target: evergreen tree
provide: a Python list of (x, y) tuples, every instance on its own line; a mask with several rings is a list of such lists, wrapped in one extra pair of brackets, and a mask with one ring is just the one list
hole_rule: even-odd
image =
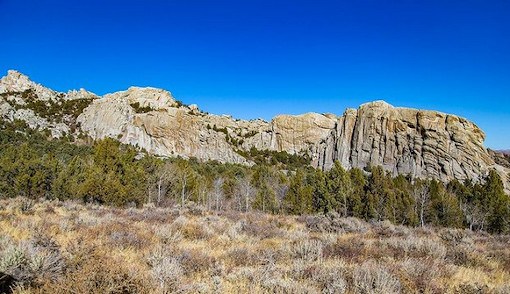
[(276, 213), (278, 210), (278, 204), (276, 198), (275, 191), (266, 184), (262, 184), (264, 185), (260, 186), (253, 202), (253, 207), (263, 212), (272, 213)]
[(366, 219), (372, 219), (374, 218), (379, 220), (386, 219), (393, 221), (395, 221), (396, 207), (395, 196), (392, 190), (392, 182), (390, 178), (380, 166), (370, 168), (370, 176), (368, 177), (367, 192), (367, 201), (365, 204), (364, 215)]
[(349, 173), (352, 185), (351, 203), (352, 209), (352, 216), (362, 218), (364, 217), (364, 202), (367, 198), (365, 190), (366, 182), (366, 178), (363, 173), (363, 171), (357, 168), (352, 168), (354, 169), (349, 170)]
[(327, 172), (327, 184), (329, 192), (332, 198), (332, 204), (336, 211), (345, 217), (353, 215), (353, 211), (355, 210), (355, 206), (361, 206), (359, 195), (355, 195), (353, 185), (350, 177), (348, 172), (346, 172), (339, 162), (336, 160), (331, 170)]
[(258, 191), (253, 202), (253, 207), (260, 210), (264, 212), (270, 212), (274, 213), (278, 211), (279, 207), (276, 196), (276, 192), (272, 186), (273, 185), (269, 185), (277, 175), (266, 165), (256, 165), (253, 173), (252, 182), (253, 185)]
[(413, 196), (412, 195), (412, 185), (410, 180), (403, 175), (399, 175), (393, 179), (394, 194), (395, 193), (396, 216), (395, 222), (406, 225), (415, 226), (419, 225), (419, 219), (417, 214), (414, 208), (416, 204)]
[(431, 223), (437, 226), (458, 227), (462, 226), (462, 212), (457, 198), (452, 194), (447, 192), (443, 184), (435, 180), (431, 180), (429, 186), (430, 192), (430, 205), (428, 211), (428, 216)]
[(291, 177), (289, 188), (283, 200), (283, 206), (285, 211), (290, 214), (297, 214), (295, 215), (311, 213), (312, 207), (313, 187), (307, 184), (305, 174), (302, 169), (298, 169), (295, 175)]
[(491, 170), (483, 187), (484, 195), (483, 195), (488, 201), (488, 230), (493, 233), (505, 233), (509, 231), (510, 212), (509, 209), (510, 201), (508, 196), (504, 192), (504, 187), (500, 177), (495, 170)]
[(335, 200), (329, 191), (326, 176), (321, 170), (316, 170), (311, 172), (308, 178), (308, 186), (312, 188), (312, 193), (313, 211), (325, 214), (334, 209), (335, 204)]

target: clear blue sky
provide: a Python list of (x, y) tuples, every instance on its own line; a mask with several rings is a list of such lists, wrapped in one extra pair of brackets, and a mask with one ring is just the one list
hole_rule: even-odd
[(486, 146), (497, 149), (510, 147), (510, 1), (452, 1), (320, 1), (252, 1), (248, 0), (216, 1), (171, 0), (167, 1), (97, 1), (52, 1), (0, 0), (0, 71), (4, 74), (9, 69), (20, 70), (38, 82), (60, 91), (83, 87), (99, 94), (121, 90), (133, 85), (161, 87), (170, 90), (175, 97), (187, 103), (196, 103), (204, 110), (216, 114), (228, 113), (239, 118), (269, 118), (279, 113), (329, 112), (341, 115), (346, 107), (355, 107), (367, 101), (383, 99), (394, 105), (438, 110), (463, 116), (477, 123), (487, 134)]

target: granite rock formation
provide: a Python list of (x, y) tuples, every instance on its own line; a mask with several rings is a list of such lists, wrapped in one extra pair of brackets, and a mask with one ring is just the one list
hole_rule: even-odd
[[(358, 109), (348, 109), (341, 115), (310, 113), (295, 116), (279, 115), (270, 122), (262, 120), (240, 120), (224, 115), (213, 115), (203, 112), (195, 105), (184, 105), (176, 100), (170, 92), (161, 89), (132, 87), (127, 90), (99, 97), (84, 90), (59, 93), (32, 82), (26, 76), (14, 71), (9, 71), (7, 76), (0, 80), (0, 117), (11, 120), (18, 119), (26, 121), (31, 127), (48, 128), (54, 136), (85, 134), (95, 139), (110, 137), (125, 143), (137, 146), (159, 156), (177, 156), (244, 164), (252, 164), (239, 153), (253, 148), (264, 150), (284, 151), (293, 154), (308, 154), (314, 167), (328, 170), (337, 160), (346, 168), (362, 168), (372, 165), (379, 165), (394, 175), (403, 174), (424, 178), (429, 177), (444, 181), (469, 179), (478, 180), (487, 173), (490, 168), (496, 168), (506, 180), (509, 168), (496, 164), (495, 159), (483, 145), (485, 135), (474, 123), (457, 116), (433, 111), (394, 107), (383, 101), (377, 101), (361, 105)], [(87, 101), (87, 107), (79, 110), (74, 121), (65, 120), (57, 121), (39, 115), (27, 106), (27, 97), (49, 103), (61, 103), (66, 100)], [(73, 122), (78, 128), (71, 128)]]

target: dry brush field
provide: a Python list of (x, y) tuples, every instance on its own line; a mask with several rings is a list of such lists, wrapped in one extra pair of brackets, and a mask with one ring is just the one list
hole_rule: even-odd
[(34, 202), (21, 198), (0, 201), (0, 276), (0, 286), (6, 292), (11, 285), (13, 293), (510, 293), (510, 236), (499, 236), (454, 229), (412, 228), (394, 225), (388, 222), (369, 223), (353, 218), (340, 218), (333, 215), (299, 217), (250, 213), (206, 211), (194, 205), (184, 208), (157, 208), (151, 207), (122, 209), (96, 205), (85, 205), (74, 202), (45, 201)]

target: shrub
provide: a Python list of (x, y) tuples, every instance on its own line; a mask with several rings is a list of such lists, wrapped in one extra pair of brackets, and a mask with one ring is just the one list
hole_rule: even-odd
[(381, 237), (401, 237), (408, 236), (411, 232), (409, 228), (401, 225), (395, 225), (390, 222), (391, 221), (385, 220), (387, 221), (382, 221), (378, 222), (373, 225), (373, 231), (376, 233)]
[(214, 258), (200, 251), (196, 250), (186, 250), (180, 254), (177, 258), (182, 266), (185, 274), (191, 274), (199, 272), (206, 271), (213, 266), (216, 261)]
[(53, 241), (43, 239), (39, 240), (35, 239), (31, 239), (30, 241), (21, 243), (17, 245), (12, 244), (8, 247), (0, 252), (0, 272), (3, 272), (11, 276), (21, 284), (30, 285), (37, 283), (41, 283), (46, 280), (54, 281), (61, 277), (65, 268), (65, 261), (61, 254), (59, 247)]
[(122, 228), (115, 226), (109, 235), (109, 239), (112, 245), (122, 248), (131, 248), (140, 249), (146, 245), (147, 241), (135, 231), (128, 231), (127, 228)]
[(175, 232), (179, 232), (185, 238), (191, 240), (202, 240), (210, 238), (214, 233), (207, 225), (197, 221), (191, 220), (184, 216), (180, 216), (171, 224), (171, 229)]
[(130, 220), (138, 222), (145, 222), (163, 224), (167, 224), (173, 220), (173, 216), (169, 214), (164, 210), (160, 208), (152, 208), (144, 207), (143, 209), (135, 210), (135, 212), (132, 210), (126, 217)]
[(453, 292), (456, 293), (470, 294), (487, 293), (493, 293), (496, 291), (489, 291), (489, 287), (486, 285), (482, 285), (475, 283), (462, 283), (464, 284), (457, 285), (454, 287)]
[(239, 248), (234, 248), (230, 250), (226, 253), (226, 259), (232, 263), (233, 265), (237, 267), (242, 266), (248, 266), (252, 264), (253, 264), (254, 260), (253, 261), (253, 256), (249, 250), (243, 247)]
[(237, 240), (241, 239), (244, 235), (241, 233), (243, 226), (243, 222), (239, 222), (241, 221), (237, 222), (228, 228), (226, 232), (225, 231), (226, 237), (227, 235), (230, 240)]
[(183, 275), (183, 270), (180, 264), (176, 259), (169, 257), (164, 257), (159, 263), (152, 265), (151, 272), (153, 277), (158, 283), (160, 288), (166, 290), (173, 290), (177, 288)]
[(341, 261), (337, 261), (332, 265), (303, 262), (294, 263), (292, 275), (294, 277), (316, 282), (322, 293), (346, 293), (348, 286), (347, 279), (349, 275), (349, 271), (347, 265)]
[(352, 217), (344, 218), (340, 217), (335, 213), (330, 213), (325, 216), (315, 215), (317, 216), (309, 216), (301, 217), (300, 220), (304, 222), (309, 229), (314, 232), (344, 233), (367, 233), (370, 229), (370, 225), (364, 221), (357, 218)]
[(286, 279), (278, 277), (272, 277), (263, 281), (262, 285), (263, 289), (267, 291), (267, 293), (314, 293), (314, 289), (309, 289), (309, 287), (298, 282), (288, 278)]
[(165, 250), (166, 248), (161, 247), (157, 247), (151, 252), (147, 258), (147, 262), (150, 267), (151, 276), (158, 286), (162, 291), (175, 291), (179, 284), (184, 274), (184, 271), (177, 257), (172, 256), (172, 251)]
[(367, 294), (374, 293), (401, 293), (401, 285), (399, 280), (383, 266), (381, 265), (370, 262), (365, 262), (353, 270), (353, 289), (354, 293)]
[(336, 243), (326, 245), (323, 251), (324, 258), (339, 258), (351, 261), (357, 261), (363, 257), (365, 250), (366, 245), (366, 241), (359, 238), (347, 238), (349, 239), (338, 238)]
[(184, 238), (191, 240), (199, 240), (208, 239), (212, 234), (205, 226), (199, 223), (194, 222), (190, 222), (185, 225), (180, 230)]
[(257, 237), (262, 239), (266, 239), (271, 238), (282, 236), (284, 235), (282, 230), (278, 228), (276, 224), (267, 219), (262, 219), (256, 216), (253, 216), (246, 221), (242, 223), (242, 232), (246, 233), (247, 235)]
[(439, 278), (447, 278), (452, 275), (445, 266), (437, 261), (425, 259), (406, 258), (396, 264), (404, 279), (410, 282), (410, 289), (406, 292), (429, 293), (444, 293), (445, 289), (439, 284)]
[(430, 257), (436, 259), (444, 259), (447, 253), (446, 247), (442, 244), (440, 240), (436, 240), (429, 238), (418, 237), (398, 238), (393, 237), (380, 242), (381, 246), (388, 247), (393, 250), (395, 257), (401, 257), (405, 256), (416, 257)]
[(149, 106), (145, 106), (141, 107), (139, 102), (135, 102), (130, 104), (130, 106), (134, 109), (136, 113), (145, 113), (150, 112), (156, 110)]
[(23, 282), (24, 281), (30, 281), (32, 277), (29, 269), (27, 263), (28, 263), (28, 259), (24, 250), (20, 247), (12, 246), (2, 251), (2, 255), (0, 261), (0, 272), (3, 272), (12, 276), (15, 280)]
[(468, 234), (465, 230), (457, 229), (445, 228), (440, 230), (438, 234), (441, 239), (446, 242), (449, 242), (455, 244), (462, 242), (470, 242), (468, 241), (469, 239)]
[(125, 267), (125, 263), (119, 260), (94, 252), (75, 270), (70, 272), (61, 281), (50, 283), (46, 283), (41, 289), (42, 293), (140, 293), (150, 293), (152, 288), (146, 281), (145, 277), (138, 272), (135, 272)]
[(24, 197), (19, 197), (15, 199), (8, 205), (7, 209), (21, 213), (25, 214), (29, 214), (33, 212), (34, 204), (35, 206), (35, 201), (31, 199)]
[(322, 259), (323, 251), (323, 245), (321, 241), (317, 240), (304, 240), (295, 243), (292, 245), (291, 250), (294, 257), (308, 261), (319, 261)]
[(172, 244), (180, 242), (183, 238), (183, 234), (179, 231), (174, 229), (172, 225), (164, 224), (162, 225), (157, 225), (154, 230), (155, 235), (160, 239), (163, 244)]

